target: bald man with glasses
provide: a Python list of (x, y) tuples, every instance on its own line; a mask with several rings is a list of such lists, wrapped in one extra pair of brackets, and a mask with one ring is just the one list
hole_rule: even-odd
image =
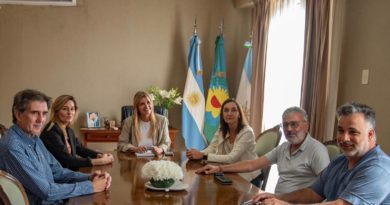
[(324, 168), (326, 168), (329, 163), (329, 156), (326, 148), (323, 144), (311, 137), (308, 131), (309, 125), (306, 112), (302, 109), (298, 107), (290, 107), (283, 112), (282, 119), (283, 131), (287, 141), (282, 144), (263, 156), (259, 157), (254, 160), (248, 160), (232, 164), (220, 166), (208, 165), (195, 171), (198, 173), (212, 174), (218, 172), (249, 172), (269, 166), (276, 163), (279, 173), (279, 179), (275, 189), (275, 194), (281, 194), (286, 193), (309, 186), (313, 183)]

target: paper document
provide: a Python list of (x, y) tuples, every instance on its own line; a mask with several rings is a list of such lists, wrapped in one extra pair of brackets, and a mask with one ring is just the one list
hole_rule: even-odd
[(147, 151), (143, 153), (135, 153), (137, 157), (153, 157), (156, 155), (150, 150)]

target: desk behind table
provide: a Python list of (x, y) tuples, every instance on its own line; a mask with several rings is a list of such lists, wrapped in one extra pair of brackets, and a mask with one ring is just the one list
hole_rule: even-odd
[(163, 160), (171, 160), (176, 162), (182, 167), (184, 174), (183, 182), (189, 185), (188, 189), (181, 191), (170, 191), (172, 192), (157, 191), (146, 189), (144, 185), (148, 180), (141, 178), (141, 169), (143, 165), (149, 161), (158, 158), (137, 158), (134, 154), (128, 153), (114, 152), (115, 161), (112, 165), (98, 166), (90, 168), (83, 168), (79, 171), (86, 173), (90, 173), (99, 170), (108, 171), (112, 177), (112, 183), (110, 189), (107, 191), (84, 196), (77, 197), (69, 199), (69, 204), (95, 204), (93, 203), (118, 205), (125, 204), (140, 204), (144, 205), (151, 204), (186, 204), (190, 205), (195, 204), (242, 204), (258, 193), (259, 189), (236, 174), (224, 174), (233, 181), (233, 185), (222, 185), (215, 181), (213, 175), (198, 175), (194, 171), (202, 166), (199, 161), (187, 161), (184, 153), (177, 152), (173, 157), (162, 157)]
[[(121, 134), (121, 130), (119, 128), (118, 130), (102, 128), (80, 128), (80, 133), (85, 136), (83, 138), (83, 143), (86, 147), (88, 142), (118, 142), (119, 140), (119, 135)], [(171, 142), (171, 149), (175, 148), (175, 143), (176, 135), (178, 134), (179, 130), (175, 128), (171, 127), (169, 127), (169, 135)]]

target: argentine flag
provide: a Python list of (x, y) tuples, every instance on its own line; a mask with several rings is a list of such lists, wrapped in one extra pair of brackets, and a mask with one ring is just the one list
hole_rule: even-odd
[(182, 117), (182, 135), (185, 141), (186, 148), (189, 149), (194, 148), (198, 150), (203, 150), (207, 146), (207, 142), (202, 132), (203, 131), (205, 108), (204, 90), (203, 81), (202, 74), (203, 76), (203, 66), (201, 60), (200, 51), (199, 47), (201, 42), (197, 35), (194, 35), (191, 40), (188, 58), (188, 70), (184, 92), (183, 96)]
[(251, 90), (252, 70), (252, 44), (249, 42), (245, 42), (244, 46), (248, 49), (242, 72), (239, 86), (238, 91), (236, 97), (237, 102), (242, 106), (245, 115), (246, 115), (247, 119), (249, 119), (250, 111)]
[(206, 104), (206, 108), (204, 133), (209, 143), (213, 138), (215, 133), (218, 129), (220, 120), (220, 112), (222, 104), (225, 100), (229, 98), (226, 76), (225, 54), (224, 49), (224, 42), (223, 35), (221, 34), (216, 38), (215, 57), (214, 62), (210, 84), (207, 96)]

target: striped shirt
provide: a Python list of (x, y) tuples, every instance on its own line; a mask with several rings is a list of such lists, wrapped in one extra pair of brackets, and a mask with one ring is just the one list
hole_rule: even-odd
[(31, 205), (40, 204), (61, 204), (63, 199), (93, 193), (93, 189), (92, 182), (88, 180), (89, 175), (63, 168), (60, 164), (45, 147), (38, 136), (29, 137), (19, 126), (15, 124), (10, 129), (7, 134), (0, 139), (0, 169), (4, 170), (19, 180), (24, 187)]

